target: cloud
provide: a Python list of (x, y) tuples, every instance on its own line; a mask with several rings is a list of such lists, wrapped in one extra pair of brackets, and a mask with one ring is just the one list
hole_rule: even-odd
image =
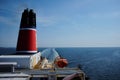
[(111, 12), (103, 12), (99, 13), (101, 12), (97, 13), (98, 12), (92, 13), (90, 13), (86, 16), (93, 18), (109, 18), (107, 19), (112, 18), (120, 18), (120, 12), (118, 11), (115, 11)]
[(47, 16), (37, 15), (37, 24), (42, 26), (45, 27), (58, 25), (62, 23), (66, 22), (66, 23), (70, 21), (69, 18), (64, 16), (65, 15), (59, 16), (61, 15), (56, 15), (52, 16), (52, 15)]
[(116, 17), (120, 17), (120, 12), (113, 12), (112, 11), (111, 16)]
[(42, 16), (39, 17), (38, 15), (37, 20), (37, 24), (42, 26), (45, 27), (54, 25), (56, 22), (55, 18), (51, 16), (48, 17)]
[(88, 5), (88, 4), (94, 2), (91, 0), (73, 0), (69, 1), (65, 2), (67, 3), (63, 3), (61, 7), (63, 8), (61, 9), (70, 9), (71, 10), (82, 9)]
[(19, 24), (17, 23), (12, 19), (7, 17), (1, 16), (0, 17), (0, 23), (3, 24), (10, 26), (17, 26)]

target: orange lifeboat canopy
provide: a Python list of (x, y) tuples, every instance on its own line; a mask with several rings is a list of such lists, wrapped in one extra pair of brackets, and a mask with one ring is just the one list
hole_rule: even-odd
[(68, 63), (67, 59), (59, 59), (56, 63), (58, 67), (63, 68), (67, 66), (68, 64)]

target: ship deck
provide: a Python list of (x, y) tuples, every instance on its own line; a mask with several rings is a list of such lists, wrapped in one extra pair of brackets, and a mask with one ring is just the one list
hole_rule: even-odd
[[(77, 68), (64, 68), (62, 69), (58, 68), (56, 69), (30, 69), (32, 70), (28, 69), (16, 69), (14, 73), (3, 73), (1, 74), (0, 72), (0, 79), (5, 78), (22, 78), (20, 79), (24, 78), (28, 78), (28, 80), (30, 79), (31, 80), (35, 80), (35, 78), (39, 79), (40, 80), (44, 79), (47, 80), (63, 80), (61, 79), (67, 76), (75, 73), (79, 73), (79, 77), (80, 79), (78, 80), (85, 80), (85, 75), (83, 71)], [(19, 77), (14, 77), (17, 75)], [(51, 79), (51, 77), (53, 78), (55, 79)], [(75, 80), (77, 80), (76, 78)]]

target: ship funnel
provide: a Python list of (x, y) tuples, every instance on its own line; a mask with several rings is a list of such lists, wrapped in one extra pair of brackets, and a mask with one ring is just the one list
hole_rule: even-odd
[(21, 20), (19, 33), (18, 38), (16, 50), (17, 53), (36, 53), (37, 52), (36, 37), (36, 15), (32, 9), (28, 10), (30, 9), (25, 9), (23, 13), (22, 12), (22, 16)]

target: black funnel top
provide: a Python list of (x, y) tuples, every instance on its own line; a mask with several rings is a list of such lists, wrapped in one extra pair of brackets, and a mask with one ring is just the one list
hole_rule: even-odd
[(31, 8), (30, 10), (26, 9), (25, 9), (23, 13), (22, 14), (21, 22), (20, 27), (21, 28), (36, 28), (36, 15)]

